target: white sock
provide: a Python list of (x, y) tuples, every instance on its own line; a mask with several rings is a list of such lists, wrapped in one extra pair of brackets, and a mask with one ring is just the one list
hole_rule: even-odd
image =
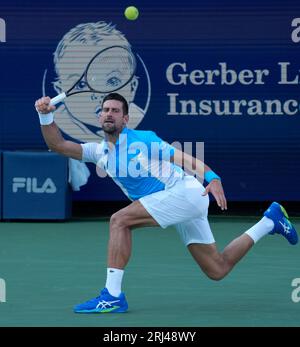
[(254, 242), (255, 243), (264, 236), (268, 234), (274, 227), (274, 222), (269, 218), (264, 216), (262, 219), (248, 230), (244, 233), (248, 234), (253, 240)]
[(121, 287), (124, 270), (113, 268), (107, 268), (107, 275), (106, 284), (105, 286), (110, 294), (113, 296), (118, 297), (121, 293)]

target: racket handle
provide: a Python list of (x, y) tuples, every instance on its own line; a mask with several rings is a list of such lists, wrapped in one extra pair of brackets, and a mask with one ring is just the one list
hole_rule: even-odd
[(64, 92), (62, 93), (61, 93), (55, 97), (50, 100), (50, 105), (52, 106), (53, 104), (53, 106), (62, 101), (66, 98), (66, 93)]

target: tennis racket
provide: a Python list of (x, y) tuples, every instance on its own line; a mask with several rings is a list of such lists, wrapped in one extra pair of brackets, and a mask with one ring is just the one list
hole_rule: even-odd
[[(128, 48), (121, 46), (111, 46), (99, 52), (91, 59), (79, 80), (74, 83), (70, 89), (65, 92), (63, 92), (50, 100), (50, 105), (55, 105), (60, 102), (61, 102), (67, 97), (75, 94), (84, 93), (110, 93), (118, 90), (124, 87), (131, 81), (135, 74), (136, 68), (136, 60), (134, 54)], [(76, 88), (83, 80), (86, 85), (86, 89), (82, 90), (76, 90)]]

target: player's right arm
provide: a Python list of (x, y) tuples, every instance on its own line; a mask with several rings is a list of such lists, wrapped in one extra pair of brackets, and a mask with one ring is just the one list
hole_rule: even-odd
[[(57, 125), (56, 125), (54, 121), (48, 125), (41, 125), (42, 134), (47, 145), (49, 149), (65, 156), (80, 160), (82, 160), (82, 146), (75, 142), (65, 140), (62, 135)], [(55, 106), (50, 105), (50, 97), (43, 97), (35, 101), (35, 107), (41, 117), (45, 116), (51, 112), (55, 110)]]

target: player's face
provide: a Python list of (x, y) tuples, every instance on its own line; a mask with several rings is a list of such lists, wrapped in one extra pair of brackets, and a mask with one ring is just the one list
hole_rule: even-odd
[(123, 110), (123, 104), (121, 101), (115, 100), (108, 100), (104, 102), (100, 116), (99, 120), (102, 128), (105, 133), (110, 134), (120, 133), (128, 121), (128, 115), (124, 115)]

